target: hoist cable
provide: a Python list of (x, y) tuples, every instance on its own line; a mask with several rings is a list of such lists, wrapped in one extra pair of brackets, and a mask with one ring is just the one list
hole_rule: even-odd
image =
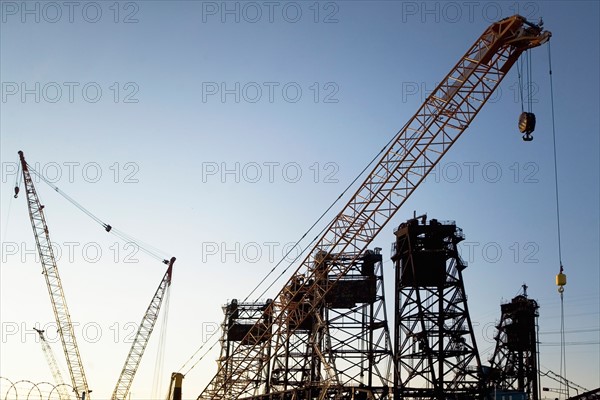
[[(288, 256), (299, 244), (315, 227), (330, 211), (347, 192), (368, 169), (391, 144), (395, 139), (397, 135), (396, 135), (386, 143), (386, 144), (371, 160), (350, 183), (305, 232), (286, 253), (269, 272), (246, 297), (247, 300), (286, 259)], [(285, 269), (268, 288), (272, 287), (275, 282), (289, 269), (298, 258), (300, 256), (296, 256), (288, 265)], [(331, 222), (321, 230), (315, 239), (313, 239), (309, 245), (315, 242), (318, 237), (330, 226)], [(306, 249), (305, 247), (300, 254), (302, 254)]]
[[(550, 86), (551, 114), (553, 145), (554, 171), (555, 185), (556, 212), (557, 226), (558, 248), (559, 261), (561, 274), (563, 272), (562, 253), (561, 239), (560, 216), (559, 190), (558, 181), (558, 167), (556, 145), (555, 109), (554, 104), (553, 78), (552, 73), (551, 51), (550, 42), (548, 45), (548, 55)], [(560, 353), (560, 375), (566, 379), (567, 375), (566, 362), (566, 349), (565, 336), (564, 313), (564, 292), (560, 289), (560, 300), (561, 304), (560, 317), (560, 344), (561, 348)], [(569, 398), (569, 386), (567, 382), (566, 387), (566, 397)]]
[[(219, 341), (215, 341), (205, 353), (200, 357), (198, 359), (185, 373), (183, 373), (184, 376), (188, 374), (201, 360), (203, 360), (206, 355), (209, 354)], [(214, 336), (215, 336), (218, 331), (215, 331), (208, 339), (206, 343)], [(204, 346), (204, 343), (200, 348), (196, 353), (200, 351)], [(185, 365), (185, 363), (183, 367), (177, 372), (181, 372), (181, 371)]]
[[(252, 290), (246, 297), (244, 301), (247, 301), (253, 293), (257, 291), (263, 284), (277, 269), (286, 259), (293, 249), (295, 249), (299, 244), (315, 227), (338, 202), (346, 193), (371, 166), (392, 144), (400, 133), (408, 126), (408, 121), (381, 149), (328, 207), (286, 253), (267, 274)], [(299, 258), (329, 227), (333, 221), (333, 220), (323, 228), (315, 237), (286, 267), (263, 291), (259, 297), (263, 296), (289, 269)], [(200, 345), (200, 346), (177, 372), (181, 372), (208, 343), (210, 339)], [(184, 376), (188, 373), (213, 349), (217, 342), (214, 342), (211, 346), (184, 374)], [(412, 139), (418, 134), (414, 133)]]
[(111, 233), (118, 237), (126, 243), (131, 243), (135, 245), (138, 249), (150, 256), (158, 260), (163, 262), (165, 264), (169, 264), (165, 257), (166, 253), (146, 243), (127, 234), (116, 228), (112, 228)]
[(47, 179), (40, 173), (31, 167), (31, 165), (27, 164), (30, 171), (31, 171), (43, 181), (51, 187), (58, 193), (70, 202), (76, 207), (102, 226), (106, 229), (110, 226), (104, 222), (68, 195)]
[(556, 142), (555, 112), (554, 103), (553, 78), (552, 73), (551, 54), (550, 43), (548, 43), (549, 70), (550, 82), (551, 117), (552, 126), (553, 146), (554, 169), (555, 187), (556, 212), (558, 243), (558, 250), (560, 266), (562, 267), (562, 259), (561, 236), (560, 216), (559, 197), (558, 174)]
[[(286, 259), (299, 244), (317, 225), (329, 212), (347, 192), (371, 166), (386, 150), (396, 139), (399, 133), (405, 129), (408, 124), (407, 122), (397, 134), (392, 137), (346, 187), (339, 195), (316, 220), (293, 246), (288, 251), (250, 293), (246, 298), (246, 301)], [(265, 294), (281, 277), (314, 242), (330, 227), (335, 218), (325, 226), (302, 251), (298, 254), (269, 286), (263, 292), (261, 296)]]
[(289, 269), (305, 252), (308, 248), (312, 247), (312, 246), (325, 231), (329, 225), (327, 225), (320, 231), (318, 235), (314, 237), (312, 241), (304, 247), (300, 253), (292, 260), (290, 262), (288, 266), (268, 285), (259, 296), (259, 298), (265, 295), (267, 291), (271, 289), (275, 284)]
[(533, 109), (533, 76), (532, 63), (531, 52), (527, 51), (526, 55), (527, 61), (527, 66), (528, 70), (527, 77), (527, 92), (528, 108), (528, 112), (533, 112), (532, 107)]
[(157, 399), (161, 398), (160, 394), (162, 390), (162, 381), (164, 362), (164, 358), (166, 351), (167, 329), (169, 313), (170, 293), (171, 287), (169, 283), (164, 294), (164, 301), (162, 319), (160, 323), (160, 332), (157, 351), (152, 388), (152, 398)]
[[(560, 293), (561, 305), (561, 311), (560, 334), (560, 367), (559, 371), (560, 375), (565, 377), (566, 382), (567, 371), (566, 366), (566, 340), (565, 336), (564, 313), (564, 293), (562, 292)], [(566, 398), (570, 397), (569, 396), (569, 387), (568, 383), (565, 383), (566, 389)], [(562, 381), (560, 385), (562, 387)]]
[(522, 59), (518, 59), (517, 64), (518, 84), (519, 93), (521, 105), (521, 111), (524, 112), (524, 108), (523, 83), (523, 75), (522, 73), (524, 62), (520, 60)]
[(168, 265), (168, 260), (158, 254), (168, 254), (137, 239), (121, 231), (114, 228), (110, 225), (104, 222), (98, 217), (84, 207), (50, 181), (40, 173), (33, 168), (28, 163), (27, 165), (29, 170), (32, 172), (55, 191), (84, 213), (103, 227), (108, 232), (113, 234), (126, 242), (132, 242), (142, 251), (150, 256), (159, 260)]

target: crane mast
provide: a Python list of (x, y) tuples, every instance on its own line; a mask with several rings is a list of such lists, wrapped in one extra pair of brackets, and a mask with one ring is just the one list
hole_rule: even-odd
[[(271, 367), (286, 350), (286, 344), (303, 322), (311, 318), (318, 325), (323, 325), (318, 311), (323, 303), (325, 296), (359, 259), (376, 236), (470, 124), (515, 62), (523, 52), (546, 42), (552, 36), (539, 25), (534, 25), (521, 16), (516, 15), (491, 24), (429, 96), (414, 115), (392, 141), (378, 163), (342, 210), (334, 219), (265, 312), (272, 316), (270, 324), (260, 329), (250, 329), (241, 343), (251, 344), (237, 346), (230, 354), (231, 363), (220, 363), (216, 374), (198, 398), (216, 400), (241, 398), (289, 390), (294, 387), (272, 388), (268, 374)], [(305, 348), (315, 347), (315, 335), (323, 331), (323, 327), (313, 329), (313, 336), (306, 339)], [(328, 375), (334, 366), (322, 360)], [(322, 359), (316, 347), (313, 352)], [(313, 380), (304, 384), (313, 385)]]
[(44, 275), (60, 337), (69, 370), (72, 385), (78, 399), (84, 400), (90, 393), (75, 335), (57, 266), (50, 239), (49, 232), (43, 210), (44, 206), (41, 204), (33, 183), (30, 172), (22, 151), (18, 151), (20, 159), (27, 199), (30, 219)]
[(66, 386), (63, 379), (57, 362), (53, 352), (44, 335), (44, 330), (39, 330), (35, 328), (33, 329), (38, 333), (44, 354), (53, 376), (54, 382), (59, 392), (60, 400), (69, 400), (70, 396), (66, 390)]
[(126, 360), (111, 398), (113, 400), (125, 400), (129, 391), (154, 327), (158, 317), (159, 313), (165, 294), (171, 283), (173, 264), (176, 257), (172, 257), (169, 262), (169, 266), (156, 291), (144, 315), (140, 324)]

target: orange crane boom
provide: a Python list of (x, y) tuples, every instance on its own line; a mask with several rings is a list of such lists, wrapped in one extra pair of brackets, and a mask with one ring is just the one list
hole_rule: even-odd
[(156, 291), (144, 315), (140, 324), (126, 360), (111, 398), (113, 400), (126, 400), (129, 391), (154, 327), (157, 320), (161, 306), (167, 290), (171, 285), (173, 265), (176, 257), (172, 257), (169, 262), (169, 266)]
[[(378, 163), (342, 210), (334, 219), (265, 312), (272, 316), (268, 326), (251, 330), (229, 356), (233, 363), (220, 362), (217, 372), (198, 399), (235, 399), (276, 392), (278, 388), (270, 388), (269, 371), (286, 350), (286, 343), (303, 321), (314, 316), (331, 288), (363, 254), (371, 242), (470, 124), (521, 54), (528, 49), (538, 47), (552, 36), (539, 25), (534, 25), (521, 16), (516, 15), (491, 24), (429, 96), (424, 103), (392, 141)], [(314, 339), (308, 338), (306, 348), (313, 347)], [(339, 257), (348, 258), (350, 262), (337, 262)], [(323, 286), (323, 276), (329, 277)]]
[(23, 152), (19, 151), (20, 160), (24, 181), (30, 219), (45, 279), (57, 325), (59, 334), (69, 370), (72, 385), (78, 399), (85, 400), (86, 395), (89, 399), (89, 389), (69, 312), (51, 243), (48, 228), (43, 210), (44, 206), (41, 204), (33, 183)]

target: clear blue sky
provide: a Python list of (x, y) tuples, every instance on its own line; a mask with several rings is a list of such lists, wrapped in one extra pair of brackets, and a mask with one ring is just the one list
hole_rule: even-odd
[[(12, 199), (18, 149), (58, 186), (110, 224), (176, 257), (161, 383), (164, 393), (171, 372), (178, 370), (222, 319), (221, 305), (231, 298), (244, 298), (281, 257), (286, 245), (299, 237), (416, 110), (426, 96), (491, 22), (518, 12), (536, 22), (541, 16), (551, 33), (563, 261), (568, 279), (565, 294), (568, 379), (589, 388), (600, 387), (599, 130), (599, 3), (594, 1), (504, 2), (233, 2), (167, 1), (54, 3), (2, 1), (0, 38), (2, 203), (1, 322), (0, 375), (15, 380), (48, 381), (52, 379), (32, 329), (38, 325), (52, 332), (53, 314), (35, 253), (24, 197)], [(510, 300), (526, 282), (530, 296), (540, 302), (541, 369), (559, 372), (560, 301), (553, 278), (559, 269), (548, 57), (548, 45), (532, 50), (533, 107), (538, 123), (533, 142), (523, 143), (517, 129), (520, 106), (516, 68), (436, 170), (374, 241), (388, 256), (395, 226), (417, 213), (456, 221), (468, 237), (461, 250), (470, 267), (465, 271), (466, 287), (483, 360), (493, 351), (490, 326), (500, 318), (500, 302)], [(90, 386), (96, 399), (109, 398), (130, 345), (125, 340), (140, 319), (164, 272), (164, 266), (145, 254), (126, 247), (40, 182), (36, 182), (45, 206), (51, 237), (60, 250), (59, 266)], [(160, 330), (158, 325), (132, 388), (132, 399), (151, 397)], [(195, 398), (215, 372), (214, 351), (190, 372), (184, 382), (184, 397)], [(62, 359), (59, 341), (52, 335), (55, 354)], [(385, 262), (388, 284), (393, 277), (390, 260)], [(281, 282), (265, 296), (274, 296)]]

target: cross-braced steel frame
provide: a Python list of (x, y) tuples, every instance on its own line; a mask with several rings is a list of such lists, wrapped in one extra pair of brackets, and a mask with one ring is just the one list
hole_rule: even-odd
[(512, 390), (526, 393), (530, 400), (538, 400), (540, 395), (538, 384), (539, 380), (537, 328), (537, 322), (539, 306), (535, 300), (529, 298), (525, 295), (518, 295), (509, 302), (501, 305), (501, 319), (497, 326), (496, 347), (491, 362), (491, 374), (489, 386), (494, 389), (508, 391)]
[(42, 273), (45, 279), (59, 333), (73, 388), (78, 399), (84, 396), (89, 396), (90, 392), (75, 335), (70, 313), (68, 309), (66, 300), (51, 242), (44, 212), (30, 173), (28, 165), (25, 160), (23, 152), (19, 150), (20, 161), (27, 199), (30, 219), (42, 268)]
[[(250, 330), (266, 330), (271, 318), (267, 310), (271, 300), (264, 302), (239, 302), (235, 298), (223, 307), (224, 315), (224, 320), (221, 326), (222, 334), (220, 341), (221, 345), (221, 353), (218, 361), (219, 367), (222, 372), (219, 377), (225, 385), (229, 385), (228, 390), (235, 390), (237, 386), (260, 388), (268, 384), (269, 369), (265, 369), (263, 374), (256, 376), (240, 376), (235, 380), (231, 379), (230, 375), (240, 361), (237, 356), (240, 352), (240, 348), (254, 347), (256, 344), (247, 335)], [(254, 358), (259, 364), (269, 359), (269, 346), (260, 349), (265, 353), (255, 353)], [(266, 334), (262, 340), (267, 341), (270, 336)], [(256, 334), (265, 333), (265, 332), (256, 332)]]
[(419, 219), (413, 219), (401, 224), (396, 233), (397, 237), (392, 258), (395, 263), (396, 274), (394, 347), (396, 372), (395, 385), (395, 398), (432, 399), (439, 400), (477, 398), (481, 391), (479, 374), (481, 366), (467, 304), (462, 272), (466, 267), (459, 256), (457, 246), (464, 238), (461, 230), (453, 223), (441, 223), (434, 219), (427, 222), (424, 216)]
[[(320, 309), (327, 294), (363, 255), (371, 242), (470, 124), (524, 50), (538, 46), (548, 40), (550, 33), (528, 22), (522, 16), (514, 15), (491, 25), (457, 63), (403, 128), (390, 143), (379, 161), (346, 205), (334, 219), (268, 307), (271, 320), (266, 330), (248, 331), (248, 346), (238, 346), (230, 356), (237, 359), (235, 367), (225, 373), (223, 362), (199, 398), (208, 400), (233, 399), (255, 396), (257, 392), (269, 396), (273, 390), (268, 382), (259, 387), (252, 383), (260, 382), (267, 368), (279, 368), (276, 364), (290, 348), (288, 338), (301, 331), (306, 318), (316, 318), (315, 325), (325, 335)], [(327, 376), (320, 378), (325, 384), (319, 389), (321, 393), (329, 393), (337, 385), (338, 377)], [(324, 257), (331, 261), (327, 265), (334, 269), (323, 271), (313, 266), (315, 257)], [(323, 365), (321, 370), (332, 371), (326, 354), (315, 354)], [(298, 375), (295, 380), (309, 372), (298, 364)], [(318, 347), (320, 338), (313, 334), (311, 345)], [(319, 283), (322, 276), (330, 277), (326, 286)], [(298, 352), (308, 353), (309, 349), (297, 348)], [(337, 257), (343, 257), (344, 262), (336, 262)], [(314, 388), (310, 386), (305, 388), (310, 393)], [(265, 359), (255, 359), (268, 354)]]
[[(264, 374), (252, 382), (241, 380), (230, 384), (251, 385), (256, 388), (269, 387), (269, 395), (255, 393), (252, 398), (295, 398), (299, 399), (348, 398), (380, 398), (388, 396), (391, 385), (392, 350), (385, 306), (382, 255), (378, 251), (369, 251), (352, 266), (342, 265), (351, 261), (343, 257), (327, 257), (323, 252), (316, 258), (313, 267), (322, 271), (317, 274), (319, 287), (325, 291), (331, 283), (331, 276), (322, 273), (342, 268), (349, 269), (347, 273), (325, 297), (320, 307), (315, 311), (309, 311), (302, 301), (290, 308), (295, 315), (289, 319), (288, 330), (285, 334), (285, 349), (274, 360), (272, 368), (264, 368)], [(235, 356), (237, 347), (251, 345), (246, 336), (249, 329), (264, 329), (270, 318), (265, 312), (269, 303), (238, 303), (235, 299), (224, 307), (225, 312), (220, 360), (224, 381), (228, 378), (228, 371), (235, 369), (238, 360)], [(268, 358), (268, 352), (254, 358), (259, 362)], [(297, 286), (304, 284), (304, 280), (300, 278), (292, 283)], [(333, 267), (332, 262), (341, 264)]]

